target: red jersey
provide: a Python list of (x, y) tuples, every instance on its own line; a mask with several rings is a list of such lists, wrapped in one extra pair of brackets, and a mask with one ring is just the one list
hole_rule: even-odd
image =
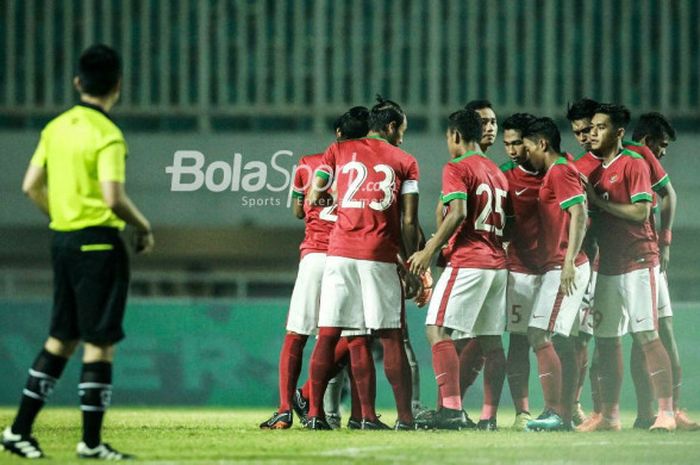
[(602, 159), (598, 157), (591, 152), (587, 151), (575, 157), (573, 162), (574, 166), (579, 173), (583, 176), (586, 181), (588, 180), (592, 172), (598, 168), (602, 164)]
[(650, 179), (654, 193), (654, 198), (652, 211), (650, 217), (651, 225), (656, 237), (655, 217), (654, 214), (658, 204), (658, 192), (666, 186), (670, 182), (670, 178), (659, 161), (650, 149), (646, 146), (633, 141), (623, 141), (623, 145), (629, 150), (634, 152), (642, 156), (648, 165), (650, 172)]
[[(625, 220), (602, 211), (597, 211), (593, 223), (599, 245), (600, 263), (599, 272), (606, 275), (617, 275), (638, 269), (647, 268), (658, 264), (658, 248), (649, 218), (642, 224)], [(603, 164), (591, 174), (590, 180), (597, 194), (612, 202), (630, 204), (642, 201), (653, 202), (649, 170), (643, 158), (634, 152), (625, 149), (607, 164)]]
[(322, 163), (316, 174), (327, 179), (334, 176), (337, 193), (337, 223), (330, 236), (328, 254), (350, 258), (394, 263), (400, 250), (401, 232), (400, 194), (418, 193), (419, 170), (415, 158), (397, 147), (378, 137), (366, 137), (359, 139), (337, 142), (328, 147), (323, 156)]
[[(305, 235), (304, 239), (300, 245), (302, 259), (307, 253), (326, 253), (328, 246), (330, 233), (333, 228), (335, 220), (335, 205), (328, 207), (316, 207), (312, 206), (307, 202), (303, 203), (305, 227)], [(307, 193), (312, 181), (312, 175), (321, 164), (322, 154), (303, 156), (299, 161), (298, 165), (295, 170), (292, 194), (293, 197), (303, 199)]]
[(543, 177), (540, 173), (529, 171), (517, 163), (510, 161), (499, 166), (508, 181), (508, 193), (514, 216), (508, 220), (514, 222), (512, 227), (509, 226), (511, 235), (507, 253), (507, 265), (509, 270), (520, 273), (537, 274), (541, 273), (538, 252), (538, 238), (540, 231), (540, 226), (538, 212), (538, 198)]
[[(585, 203), (586, 197), (579, 173), (573, 165), (562, 156), (548, 169), (544, 176), (539, 194), (539, 204), (538, 209), (540, 222), (541, 240), (539, 244), (539, 249), (543, 266), (543, 272), (562, 266), (567, 253), (570, 223), (570, 216), (566, 210), (573, 205)], [(575, 259), (576, 267), (588, 261), (584, 252), (580, 251)]]
[(443, 254), (451, 267), (465, 268), (502, 269), (506, 267), (506, 259), (502, 244), (503, 229), (505, 225), (508, 184), (505, 176), (493, 162), (480, 152), (467, 152), (466, 154), (447, 163), (443, 169), (442, 186), (442, 201), (446, 204), (455, 199), (465, 199), (467, 203), (467, 216), (449, 240), (447, 248), (443, 250)]

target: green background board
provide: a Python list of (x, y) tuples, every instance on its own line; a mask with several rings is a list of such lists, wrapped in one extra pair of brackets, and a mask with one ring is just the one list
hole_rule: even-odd
[[(277, 405), (277, 361), (283, 337), (288, 301), (284, 300), (134, 300), (130, 301), (125, 324), (127, 338), (119, 345), (115, 367), (115, 403), (122, 405), (181, 405), (266, 406), (272, 409)], [(45, 301), (0, 300), (0, 372), (4, 381), (0, 384), (0, 404), (13, 405), (18, 401), (28, 368), (45, 338), (50, 312), (50, 303)], [(675, 309), (675, 330), (680, 349), (684, 371), (683, 406), (693, 410), (700, 410), (700, 353), (695, 342), (700, 330), (700, 306), (682, 305)], [(408, 323), (420, 366), (422, 400), (429, 407), (436, 401), (430, 350), (423, 332), (425, 312), (409, 303), (407, 310)], [(80, 365), (76, 357), (69, 365), (52, 398), (52, 404), (67, 405), (77, 404), (77, 387)], [(628, 371), (630, 337), (625, 337), (626, 376), (622, 396), (623, 408), (633, 409), (636, 405), (633, 387)], [(378, 363), (378, 405), (385, 408), (393, 405), (391, 390)], [(531, 356), (532, 372), (530, 383), (532, 409), (536, 411), (542, 406), (534, 356)], [(468, 394), (466, 405), (469, 410), (477, 410), (481, 404), (482, 387), (481, 377)], [(502, 403), (507, 406), (512, 405), (506, 382)], [(583, 397), (585, 408), (591, 407), (587, 387)], [(310, 354), (313, 342), (312, 338), (306, 346), (305, 362)], [(305, 363), (301, 379), (306, 377), (307, 367)]]

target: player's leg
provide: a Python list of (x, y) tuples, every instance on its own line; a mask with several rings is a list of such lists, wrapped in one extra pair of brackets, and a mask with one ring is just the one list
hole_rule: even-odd
[[(528, 330), (528, 340), (535, 353), (538, 365), (539, 380), (543, 391), (545, 413), (552, 413), (558, 415), (561, 410), (562, 372), (561, 364), (559, 358), (552, 342), (551, 334), (546, 330), (531, 326)], [(528, 422), (529, 428), (532, 423), (536, 423), (539, 419)]]
[(642, 347), (635, 339), (632, 345), (630, 356), (630, 370), (634, 385), (637, 403), (637, 416), (634, 422), (634, 429), (649, 429), (655, 420), (656, 414), (653, 405), (654, 398), (653, 391), (646, 364), (646, 359)]
[(576, 395), (578, 388), (579, 367), (577, 362), (575, 337), (565, 337), (557, 335), (551, 339), (556, 352), (559, 358), (561, 366), (562, 385), (561, 387), (560, 414), (565, 426), (569, 427), (572, 423), (573, 419), (573, 411), (576, 401)]
[(421, 412), (427, 410), (422, 404), (420, 398), (420, 372), (417, 358), (411, 343), (409, 336), (409, 331), (404, 321), (404, 326), (402, 330), (404, 346), (411, 374), (412, 396), (411, 406), (414, 417)]
[(529, 404), (530, 345), (527, 338), (527, 329), (537, 290), (541, 285), (541, 276), (515, 272), (510, 271), (508, 277), (506, 300), (507, 318), (507, 329), (509, 333), (509, 344), (506, 365), (506, 372), (508, 383), (516, 414), (513, 428), (517, 430), (524, 430), (527, 423), (531, 418)]
[(502, 335), (506, 328), (506, 315), (504, 311), (506, 303), (507, 269), (499, 270), (472, 270), (478, 277), (482, 289), (475, 293), (475, 298), (469, 303), (476, 309), (474, 322), (469, 332), (476, 335), (484, 357), (484, 399), (481, 413), (477, 428), (484, 430), (493, 431), (497, 430), (497, 413), (506, 373), (506, 358), (502, 343)]
[(649, 430), (660, 430), (671, 431), (676, 428), (673, 404), (673, 382), (671, 362), (667, 352), (662, 343), (657, 331), (658, 320), (657, 309), (657, 286), (659, 275), (658, 267), (637, 270), (624, 274), (625, 286), (628, 291), (626, 306), (630, 312), (630, 330), (636, 343), (640, 345), (646, 361), (646, 366), (655, 397), (658, 403), (658, 414), (655, 422)]
[(56, 383), (62, 374), (68, 360), (73, 353), (79, 340), (63, 341), (53, 337), (48, 337), (43, 349), (37, 356), (31, 366), (16, 416), (11, 426), (6, 428), (2, 435), (2, 445), (6, 450), (26, 458), (38, 458), (44, 456), (37, 442), (31, 435), (34, 422), (38, 414), (50, 396)]
[(589, 369), (589, 345), (592, 335), (581, 331), (582, 325), (579, 329), (579, 334), (574, 338), (576, 363), (579, 371), (577, 375), (577, 384), (574, 404), (572, 407), (572, 421), (576, 427), (585, 421), (587, 417), (581, 405), (581, 397)]
[[(579, 323), (578, 334), (575, 338), (575, 353), (577, 366), (579, 371), (577, 376), (578, 384), (574, 404), (572, 408), (573, 415), (572, 420), (575, 426), (582, 424), (587, 418), (587, 417), (581, 405), (581, 396), (588, 372), (590, 367), (591, 388), (591, 392), (594, 399), (598, 398), (598, 384), (596, 379), (597, 375), (594, 368), (595, 363), (593, 359), (589, 364), (589, 343), (593, 336), (594, 325), (595, 323), (593, 310), (595, 298), (595, 287), (597, 276), (597, 272), (592, 270), (582, 301), (581, 308), (579, 314)], [(593, 404), (593, 414), (600, 413), (596, 408), (599, 403), (594, 400)]]
[(625, 311), (625, 303), (623, 296), (625, 291), (623, 275), (604, 275), (598, 274), (595, 292), (595, 302), (593, 312), (594, 318), (595, 348), (591, 373), (591, 384), (598, 382), (600, 405), (600, 415), (593, 415), (575, 429), (580, 432), (589, 432), (602, 430), (611, 431), (617, 431), (621, 429), (619, 410), (619, 404), (623, 375), (623, 366), (621, 344), (620, 338), (627, 333), (629, 319)]
[(312, 429), (330, 429), (323, 417), (323, 397), (329, 380), (334, 374), (333, 370), (337, 369), (335, 363), (335, 350), (341, 336), (342, 328), (364, 328), (364, 319), (361, 306), (360, 295), (360, 283), (356, 260), (333, 256), (327, 258), (323, 276), (319, 310), (319, 323), (318, 338), (311, 357), (309, 376), (310, 387), (309, 391), (309, 410), (307, 428)]
[(476, 285), (463, 270), (447, 266), (435, 285), (433, 294), (426, 317), (426, 336), (431, 347), (432, 357), (432, 362), (439, 393), (440, 404), (436, 413), (420, 419), (419, 426), (424, 427), (435, 427), (445, 429), (461, 429), (468, 426), (462, 407), (462, 398), (460, 390), (460, 363), (459, 356), (452, 338), (453, 329), (464, 331), (470, 329), (463, 325), (468, 319), (466, 315), (466, 304), (469, 294), (468, 289)]
[(370, 336), (355, 336), (348, 338), (348, 346), (350, 353), (350, 368), (356, 389), (361, 411), (360, 421), (365, 420), (372, 422), (377, 421), (377, 415), (375, 409), (376, 377), (375, 367), (370, 345)]
[(330, 379), (323, 399), (325, 416), (329, 425), (333, 429), (338, 429), (341, 425), (341, 414), (340, 407), (342, 394), (345, 384), (346, 375), (344, 370), (342, 370), (331, 379)]
[(101, 231), (84, 230), (78, 237), (81, 243), (88, 244), (96, 241), (113, 244), (113, 249), (105, 252), (79, 252), (75, 258), (78, 265), (72, 269), (71, 277), (76, 295), (78, 323), (82, 337), (85, 343), (80, 381), (78, 386), (83, 422), (83, 433), (82, 440), (77, 447), (78, 456), (84, 458), (119, 460), (131, 458), (131, 456), (117, 451), (102, 441), (102, 424), (105, 413), (111, 402), (112, 384), (112, 369), (116, 344), (125, 336), (122, 326), (125, 311), (129, 282), (129, 265), (125, 248), (116, 230), (107, 232)]
[[(386, 377), (392, 388), (396, 404), (398, 418), (395, 425), (395, 429), (413, 429), (414, 422), (411, 406), (411, 372), (404, 346), (403, 326), (404, 318), (404, 303), (401, 282), (394, 264), (364, 260), (359, 262), (363, 309), (367, 328), (372, 329), (374, 334), (382, 344), (384, 356), (384, 369)], [(378, 421), (372, 422), (363, 420), (363, 429), (381, 429), (385, 426)]]
[(484, 366), (485, 358), (481, 346), (475, 338), (462, 338), (455, 341), (455, 345), (458, 351), (460, 368), (460, 391), (463, 399), (469, 387), (476, 381)]

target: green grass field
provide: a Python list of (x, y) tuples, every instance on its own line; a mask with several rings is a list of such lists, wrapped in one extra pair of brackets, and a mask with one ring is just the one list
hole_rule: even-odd
[[(297, 426), (287, 431), (260, 431), (256, 424), (270, 415), (271, 411), (186, 408), (115, 408), (109, 411), (105, 427), (105, 440), (117, 448), (138, 455), (139, 463), (150, 464), (331, 464), (359, 463), (378, 464), (520, 464), (524, 465), (603, 464), (609, 465), (628, 464), (641, 465), (700, 464), (700, 433), (655, 434), (627, 429), (619, 433), (529, 433), (508, 431), (505, 427), (498, 433), (472, 432), (362, 432), (345, 430), (326, 432), (306, 431)], [(86, 462), (75, 459), (74, 448), (80, 437), (80, 414), (77, 408), (47, 408), (40, 417), (34, 432), (49, 458), (41, 463), (69, 464)], [(2, 407), (0, 411), (0, 425), (8, 425), (14, 414), (14, 408)], [(0, 463), (27, 463), (21, 459), (2, 452)], [(512, 417), (511, 411), (503, 411), (499, 416), (502, 426), (508, 425)], [(634, 417), (627, 415), (622, 419), (628, 429)], [(387, 411), (384, 418), (393, 420), (393, 414)]]

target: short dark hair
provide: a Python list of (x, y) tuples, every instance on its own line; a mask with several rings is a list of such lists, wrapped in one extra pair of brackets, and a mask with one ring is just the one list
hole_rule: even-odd
[(542, 117), (534, 120), (523, 132), (523, 138), (534, 139), (545, 139), (554, 152), (560, 153), (561, 151), (560, 147), (561, 139), (560, 132), (555, 122), (550, 117)]
[(493, 109), (492, 103), (486, 99), (476, 99), (468, 102), (464, 107), (465, 110), (471, 110), (475, 111), (480, 109), (487, 108)]
[(346, 112), (337, 118), (334, 123), (334, 129), (339, 130), (342, 138), (345, 139), (354, 139), (366, 136), (369, 130), (369, 125), (368, 121), (369, 115), (369, 109), (363, 106), (356, 106), (351, 108)]
[(599, 113), (608, 115), (615, 129), (624, 128), (629, 124), (631, 117), (630, 111), (623, 105), (615, 104), (600, 104), (595, 110), (594, 114)]
[(82, 92), (94, 96), (100, 97), (109, 94), (115, 87), (118, 83), (121, 77), (121, 60), (118, 53), (113, 49), (108, 46), (101, 44), (89, 46), (82, 54), (79, 59), (77, 74), (79, 79)]
[(368, 121), (370, 130), (377, 131), (384, 130), (392, 121), (398, 126), (402, 125), (405, 118), (405, 113), (399, 104), (393, 101), (383, 98), (381, 95), (377, 94), (376, 99), (378, 103), (374, 105), (370, 111)]
[(661, 140), (666, 134), (671, 141), (676, 140), (676, 132), (675, 130), (665, 116), (657, 112), (650, 112), (641, 115), (635, 127), (633, 134), (633, 140), (639, 141), (646, 136), (656, 140)]
[(599, 105), (597, 101), (584, 97), (567, 106), (567, 111), (566, 118), (571, 122), (582, 119), (592, 119)]
[(534, 115), (527, 113), (515, 113), (504, 120), (501, 127), (505, 130), (517, 130), (521, 132), (521, 135), (528, 126), (533, 123), (537, 119)]
[(448, 118), (448, 128), (459, 132), (463, 139), (467, 142), (471, 142), (478, 143), (482, 137), (482, 123), (481, 118), (475, 110), (464, 109), (453, 112)]

